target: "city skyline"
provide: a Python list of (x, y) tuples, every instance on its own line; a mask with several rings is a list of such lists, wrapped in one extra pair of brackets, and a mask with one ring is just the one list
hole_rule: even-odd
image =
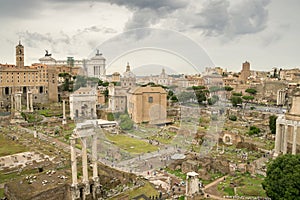
[[(230, 71), (240, 71), (241, 63), (247, 60), (251, 63), (251, 69), (268, 71), (274, 67), (283, 68), (293, 68), (298, 67), (299, 59), (297, 55), (299, 26), (297, 22), (299, 18), (296, 14), (300, 4), (294, 0), (289, 0), (288, 3), (276, 0), (252, 1), (195, 1), (191, 0), (185, 1), (178, 0), (174, 1), (150, 1), (146, 0), (140, 1), (84, 1), (36, 1), (32, 0), (24, 2), (12, 1), (1, 2), (1, 8), (2, 28), (0, 32), (2, 46), (0, 50), (0, 63), (15, 64), (14, 47), (20, 39), (25, 47), (25, 64), (29, 65), (38, 61), (44, 55), (44, 49), (48, 49), (56, 59), (64, 59), (68, 56), (73, 56), (77, 59), (88, 58), (95, 50), (104, 43), (125, 33), (133, 33), (133, 37), (129, 37), (128, 41), (115, 42), (110, 48), (124, 49), (125, 45), (136, 43), (143, 45), (143, 41), (154, 41), (158, 43), (167, 39), (163, 33), (149, 39), (150, 34), (137, 34), (137, 30), (147, 27), (157, 30), (169, 30), (195, 42), (198, 47), (202, 48), (212, 62), (208, 64), (203, 64), (202, 68), (218, 66), (226, 68)], [(110, 51), (103, 49), (99, 49), (110, 62), (113, 57)], [(190, 46), (179, 43), (177, 49), (184, 50)], [(173, 63), (154, 63), (165, 65), (169, 68)], [(142, 65), (139, 63), (129, 60), (134, 65)], [(165, 49), (173, 50), (172, 44)], [(122, 60), (122, 69), (127, 64)], [(175, 71), (181, 72), (176, 67), (174, 62)], [(195, 51), (192, 47), (190, 52)], [(196, 65), (200, 65), (195, 61)]]

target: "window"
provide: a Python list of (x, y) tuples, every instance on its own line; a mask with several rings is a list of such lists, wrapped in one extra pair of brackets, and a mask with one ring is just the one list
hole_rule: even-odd
[(7, 87), (5, 87), (5, 95), (9, 95), (9, 88)]
[(148, 97), (148, 101), (149, 103), (153, 103), (153, 97)]

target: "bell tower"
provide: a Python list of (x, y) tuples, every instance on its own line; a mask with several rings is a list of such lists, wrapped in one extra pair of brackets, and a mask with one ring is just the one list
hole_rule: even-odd
[(20, 68), (20, 67), (24, 67), (24, 47), (21, 43), (21, 41), (19, 41), (19, 43), (16, 47), (16, 66)]

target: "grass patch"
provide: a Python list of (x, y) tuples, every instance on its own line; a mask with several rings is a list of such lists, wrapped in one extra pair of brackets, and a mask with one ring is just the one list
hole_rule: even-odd
[(234, 190), (234, 188), (229, 187), (225, 187), (224, 189), (224, 193), (225, 193), (230, 196), (234, 196), (235, 195)]
[(165, 144), (169, 144), (171, 143), (173, 139), (176, 134), (175, 132), (167, 131), (168, 132), (163, 132), (159, 134), (153, 135), (150, 137), (149, 138), (153, 140), (155, 140), (161, 143)]
[(113, 134), (108, 134), (110, 133), (106, 134), (107, 139), (111, 141), (113, 143), (120, 148), (130, 153), (135, 154), (145, 153), (154, 151), (158, 150), (158, 147), (152, 145), (144, 141), (134, 138), (130, 137), (126, 135), (118, 134), (119, 135)]
[(38, 174), (37, 169), (28, 169), (30, 170), (26, 170), (22, 171), (19, 175), (17, 172), (7, 173), (6, 173), (3, 171), (0, 172), (0, 183), (5, 183), (11, 181), (9, 180), (17, 179), (21, 179), (23, 175)]
[(5, 197), (4, 194), (4, 188), (0, 188), (0, 198), (4, 198)]
[(14, 154), (28, 151), (29, 150), (25, 147), (19, 144), (15, 141), (9, 140), (11, 139), (5, 138), (1, 133), (0, 135), (0, 157)]
[(43, 110), (36, 111), (39, 112), (37, 113), (46, 117), (54, 117), (54, 116), (58, 117), (62, 117), (63, 115), (62, 110), (54, 110), (50, 109), (47, 109)]
[[(129, 199), (133, 199), (133, 198), (142, 194), (146, 195), (147, 197), (151, 196), (155, 196), (159, 195), (159, 194), (155, 188), (148, 182), (146, 182), (145, 185), (132, 191), (127, 191), (120, 196), (123, 196), (127, 196), (128, 194), (129, 198)], [(111, 200), (115, 200), (120, 199), (120, 197), (119, 195), (118, 197), (111, 198)]]
[(165, 168), (166, 171), (171, 174), (175, 175), (177, 177), (183, 179), (181, 180), (186, 180), (186, 174), (184, 173), (182, 173), (181, 169), (176, 170), (172, 170), (168, 168)]
[(266, 194), (262, 187), (262, 182), (264, 178), (264, 177), (260, 175), (255, 175), (257, 176), (253, 177), (248, 173), (243, 174), (239, 173), (238, 172), (236, 176), (229, 176), (224, 182), (219, 184), (218, 186), (218, 190), (222, 192), (226, 195), (233, 196), (234, 192), (232, 193), (233, 188), (231, 184), (234, 184), (236, 187), (236, 195), (241, 196), (246, 196), (251, 197), (255, 196), (266, 197)]

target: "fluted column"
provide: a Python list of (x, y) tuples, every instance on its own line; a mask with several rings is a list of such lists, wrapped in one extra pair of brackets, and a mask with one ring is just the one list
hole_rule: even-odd
[(15, 106), (14, 105), (14, 97), (15, 96), (11, 95), (11, 110), (13, 110)]
[(33, 112), (33, 95), (31, 91), (30, 96), (30, 111)]
[(282, 139), (281, 132), (281, 127), (279, 123), (276, 123), (276, 128), (275, 143), (275, 156), (277, 156), (281, 151), (281, 137)]
[(292, 154), (296, 155), (294, 154), (296, 154), (297, 140), (297, 125), (294, 125), (293, 138), (292, 150)]
[(94, 181), (98, 181), (98, 176), (97, 161), (98, 157), (97, 159), (97, 135), (93, 135), (92, 138), (92, 157), (93, 173), (93, 179)]
[(63, 119), (62, 124), (65, 125), (66, 123), (66, 119), (65, 106), (65, 100), (63, 100)]
[(287, 152), (288, 140), (287, 142), (288, 130), (288, 126), (286, 123), (285, 126), (283, 137), (284, 135), (283, 144), (283, 154), (286, 154)]
[(88, 169), (87, 164), (88, 166), (87, 159), (87, 149), (86, 138), (84, 137), (81, 138), (82, 142), (82, 162), (83, 178), (83, 183), (88, 183)]
[(71, 161), (72, 177), (72, 186), (77, 186), (78, 182), (77, 177), (77, 165), (76, 152), (75, 147), (76, 143), (76, 139), (71, 137), (70, 140), (71, 157)]
[(27, 108), (27, 112), (31, 111), (30, 110), (29, 105), (29, 92), (27, 92), (26, 98)]

